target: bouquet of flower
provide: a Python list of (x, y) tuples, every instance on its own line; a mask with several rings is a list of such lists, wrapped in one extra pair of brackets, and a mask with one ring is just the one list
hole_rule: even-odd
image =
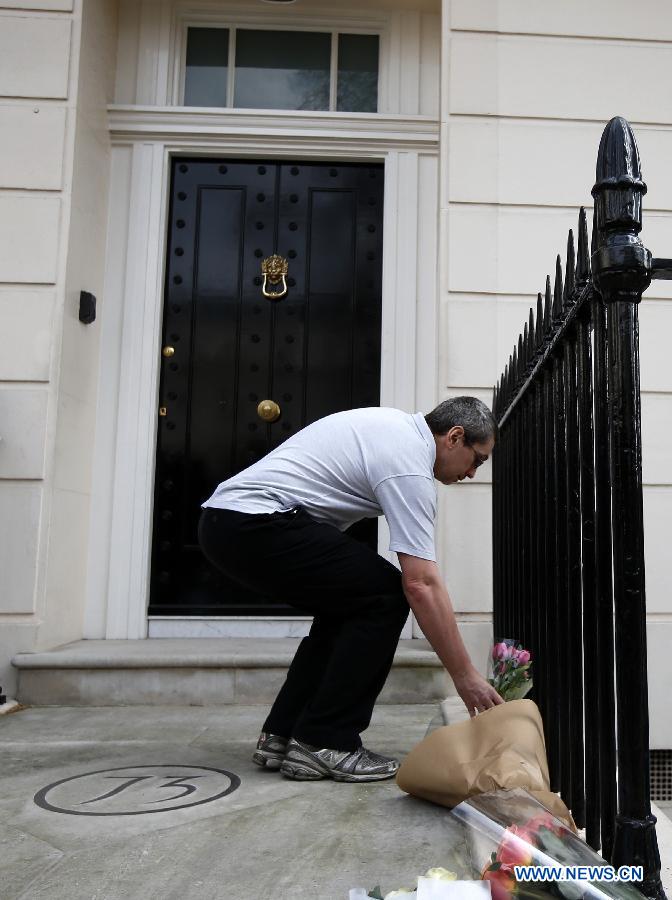
[(490, 683), (505, 701), (521, 699), (527, 695), (533, 684), (530, 672), (531, 666), (531, 654), (518, 643), (511, 639), (503, 639), (494, 643), (492, 650), (489, 668), (492, 674), (488, 679)]
[(355, 888), (350, 891), (349, 900), (488, 900), (492, 897), (490, 885), (479, 880), (458, 880), (457, 874), (442, 867), (436, 867), (427, 871), (424, 876), (417, 878), (417, 888), (397, 889), (383, 895), (379, 886), (368, 892), (363, 888)]
[[(593, 900), (611, 898), (622, 900), (642, 900), (634, 884), (601, 878), (610, 867), (599, 855), (525, 790), (516, 789), (509, 791), (495, 791), (471, 798), (456, 807), (452, 812), (465, 826), (473, 876), (490, 882), (493, 900), (530, 900), (549, 897), (560, 897), (569, 900)], [(526, 878), (522, 878), (521, 866), (525, 870)]]

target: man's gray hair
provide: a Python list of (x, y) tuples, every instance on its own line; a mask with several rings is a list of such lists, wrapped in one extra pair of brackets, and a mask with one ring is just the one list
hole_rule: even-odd
[(425, 415), (425, 419), (432, 433), (436, 435), (444, 435), (454, 426), (463, 426), (466, 444), (486, 443), (491, 437), (497, 439), (497, 424), (494, 416), (490, 409), (479, 399), (469, 396), (461, 396), (444, 400), (429, 413)]

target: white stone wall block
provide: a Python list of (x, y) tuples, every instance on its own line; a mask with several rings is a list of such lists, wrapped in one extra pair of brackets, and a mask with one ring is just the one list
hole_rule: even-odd
[(500, 112), (498, 90), (498, 72), (499, 68), (498, 53), (500, 45), (498, 36), (490, 34), (479, 35), (454, 33), (451, 40), (451, 53), (448, 64), (449, 68), (447, 89), (449, 93), (448, 101), (451, 114), (473, 114), (494, 115)]
[(60, 604), (50, 603), (46, 607), (43, 630), (48, 637), (49, 647), (70, 641), (81, 635), (85, 597), (86, 576), (88, 553), (88, 534), (90, 498), (86, 495), (71, 491), (55, 489), (53, 493), (50, 521), (50, 535), (47, 568), (49, 596), (63, 600)]
[[(445, 304), (445, 337), (440, 346), (445, 358), (445, 371), (450, 384), (489, 387), (499, 378), (528, 319), (530, 307), (534, 308), (536, 317), (536, 295), (521, 296), (465, 294), (449, 294)], [(672, 333), (672, 303), (665, 300), (644, 300), (639, 307), (640, 337), (641, 385), (643, 392), (672, 392), (672, 372), (666, 343), (661, 336)]]
[[(449, 152), (449, 180), (450, 200), (454, 202), (516, 204), (547, 206), (594, 206), (590, 191), (595, 181), (595, 167), (601, 135), (606, 122), (584, 122), (556, 120), (537, 120), (455, 116), (451, 120)], [(672, 130), (664, 127), (636, 124), (634, 130), (640, 152), (643, 174), (649, 190), (643, 201), (645, 226), (651, 210), (664, 211), (672, 209), (672, 182), (668, 175), (669, 161), (672, 156)]]
[(672, 620), (656, 620), (648, 622), (647, 629), (648, 679), (649, 703), (650, 739), (649, 746), (653, 749), (672, 749), (672, 717), (670, 713), (670, 686), (672, 682), (672, 655), (669, 650), (672, 645)]
[[(593, 201), (590, 192), (595, 180), (595, 165), (603, 124), (556, 121), (535, 121), (455, 116), (451, 124), (450, 168), (450, 197), (451, 201), (552, 206), (576, 206), (577, 212), (581, 205), (592, 207)], [(672, 202), (672, 189), (668, 196)]]
[(645, 300), (639, 305), (640, 358), (641, 387), (643, 391), (668, 392), (672, 393), (672, 369), (670, 365), (668, 340), (672, 333), (672, 302), (661, 300)]
[(656, 614), (672, 614), (672, 595), (670, 591), (669, 554), (669, 536), (672, 519), (672, 486), (648, 486), (644, 485), (643, 493), (647, 611)]
[(528, 319), (530, 306), (536, 305), (536, 297), (513, 297), (501, 295), (457, 295), (449, 295), (446, 305), (446, 337), (443, 345), (446, 351), (446, 372), (449, 383), (454, 386), (465, 385), (490, 389), (501, 375), (520, 333)]
[(60, 218), (60, 199), (51, 198), (8, 195), (0, 195), (0, 282), (19, 283), (52, 284), (56, 282)]
[[(493, 627), (491, 617), (487, 615), (461, 618), (458, 613), (459, 630), (472, 663), (483, 676), (487, 676), (489, 657), (493, 641)], [(465, 708), (462, 704), (458, 708), (461, 714)]]
[[(672, 212), (653, 210), (647, 207), (646, 202), (648, 198), (648, 193), (644, 198), (643, 227), (640, 236), (644, 244), (652, 253), (654, 257), (672, 258)], [(666, 280), (654, 280), (645, 293), (644, 297), (659, 298), (672, 298), (672, 281)]]
[(69, 12), (73, 10), (73, 0), (1, 0), (0, 5), (0, 9), (27, 10), (39, 10), (61, 12)]
[(519, 34), (548, 34), (654, 40), (672, 40), (672, 23), (669, 16), (669, 3), (665, 0), (639, 0), (635, 15), (629, 0), (592, 0), (588, 3), (583, 0), (565, 0), (561, 4), (541, 3), (536, 0), (452, 0), (450, 7), (450, 25), (453, 30), (469, 30), (507, 32)]
[(42, 493), (41, 485), (27, 483), (15, 484), (0, 482), (0, 570), (3, 574), (0, 595), (0, 614), (25, 614), (35, 612), (35, 591), (38, 563), (38, 546)]
[[(449, 288), (454, 293), (487, 293), (513, 295), (530, 295), (535, 304), (537, 293), (545, 290), (546, 274), (554, 276), (556, 255), (561, 254), (564, 267), (568, 230), (572, 228), (576, 231), (578, 210), (557, 208), (524, 208), (461, 204), (452, 204), (450, 210), (449, 239)], [(588, 221), (589, 233), (592, 226), (592, 215), (589, 209)]]
[(62, 183), (63, 157), (66, 121), (66, 111), (64, 107), (31, 104), (30, 106), (0, 105), (0, 133), (2, 137), (0, 144), (0, 188), (43, 190), (60, 190)]
[(672, 394), (651, 394), (643, 393), (641, 399), (642, 435), (642, 476), (644, 484), (672, 484), (672, 473), (670, 469), (670, 452), (669, 447), (672, 434)]
[(67, 99), (71, 32), (71, 21), (69, 17), (41, 17), (27, 14), (23, 16), (0, 14), (0, 96), (63, 99)]
[(12, 388), (1, 388), (0, 396), (0, 479), (40, 479), (44, 477), (48, 394), (47, 389), (27, 390)]
[(482, 467), (473, 482), (439, 487), (441, 524), (444, 543), (443, 554), (443, 573), (454, 607), (457, 611), (473, 613), (477, 612), (488, 613), (492, 610), (492, 565), (491, 536), (492, 522), (490, 485), (484, 482), (481, 475)]
[(92, 488), (91, 478), (96, 421), (95, 407), (61, 391), (58, 414), (54, 461), (54, 483), (57, 488), (89, 494)]
[(0, 321), (3, 325), (0, 329), (0, 381), (28, 381), (45, 382), (49, 380), (49, 370), (55, 297), (52, 292), (46, 292), (11, 290), (0, 290)]
[[(672, 97), (667, 89), (667, 77), (672, 65), (672, 45), (602, 40), (592, 41), (562, 37), (517, 36), (458, 32), (453, 34), (450, 65), (450, 104), (453, 113), (549, 118), (607, 120), (618, 113), (634, 122), (667, 123), (672, 122)], [(638, 71), (638, 78), (629, 81), (617, 76), (626, 64), (629, 71)]]

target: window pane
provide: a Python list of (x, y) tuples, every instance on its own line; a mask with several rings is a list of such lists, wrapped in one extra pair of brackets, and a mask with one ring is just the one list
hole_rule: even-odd
[(237, 29), (236, 34), (236, 65), (234, 106), (241, 108), (324, 110), (329, 109), (329, 89), (331, 34), (322, 33)]
[(226, 106), (227, 90), (229, 30), (218, 28), (188, 28), (184, 106)]
[(342, 111), (367, 112), (377, 112), (378, 98), (379, 36), (373, 35), (339, 34), (338, 69), (337, 110)]

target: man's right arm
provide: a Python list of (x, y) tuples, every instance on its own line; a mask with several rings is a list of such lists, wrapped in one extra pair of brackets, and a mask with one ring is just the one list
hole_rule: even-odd
[(423, 632), (450, 675), (460, 696), (471, 715), (503, 702), (501, 697), (474, 667), (461, 637), (448, 592), (442, 580), (436, 563), (407, 554), (398, 553), (402, 574), (403, 589), (410, 606)]

